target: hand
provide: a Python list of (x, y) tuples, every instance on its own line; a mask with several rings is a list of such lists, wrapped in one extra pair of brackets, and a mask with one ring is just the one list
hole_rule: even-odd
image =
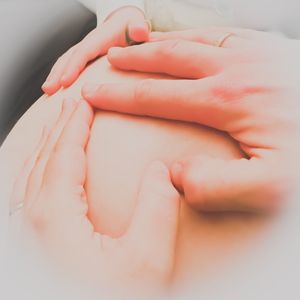
[(273, 211), (297, 188), (299, 178), (297, 158), (300, 147), (300, 121), (299, 114), (300, 104), (299, 99), (300, 93), (299, 76), (300, 70), (299, 41), (291, 40), (268, 33), (249, 30), (228, 28), (210, 30), (193, 30), (184, 32), (162, 33), (151, 34), (152, 42), (123, 49), (113, 48), (108, 52), (108, 59), (113, 66), (123, 70), (133, 70), (143, 72), (165, 73), (183, 79), (171, 80), (146, 79), (136, 83), (91, 85), (83, 88), (82, 94), (93, 106), (104, 109), (135, 114), (193, 122), (215, 128), (226, 132), (238, 142), (245, 155), (244, 159), (228, 161), (219, 160), (212, 157), (189, 157), (175, 163), (171, 169), (172, 180), (178, 189), (184, 192), (186, 201), (196, 208), (206, 211)]
[(147, 41), (149, 37), (149, 33), (150, 29), (148, 24), (142, 11), (134, 7), (125, 7), (116, 11), (102, 24), (92, 31), (80, 42), (67, 51), (64, 55), (59, 58), (53, 67), (48, 77), (42, 87), (43, 90), (46, 94), (51, 95), (58, 91), (62, 87), (68, 87), (77, 79), (88, 63), (98, 57), (106, 54), (109, 48), (113, 46), (121, 46), (126, 47), (128, 43), (126, 35), (128, 35), (131, 40), (138, 43)]
[(39, 240), (56, 260), (68, 270), (90, 283), (94, 283), (98, 286), (106, 284), (125, 284), (130, 281), (141, 281), (146, 283), (163, 284), (170, 276), (173, 266), (179, 206), (179, 195), (171, 183), (168, 170), (161, 162), (153, 163), (146, 172), (141, 184), (136, 208), (130, 225), (125, 235), (116, 239), (94, 232), (93, 226), (86, 216), (88, 207), (84, 188), (86, 168), (85, 146), (87, 142), (93, 115), (89, 105), (84, 101), (79, 102), (67, 100), (63, 103), (62, 111), (53, 129), (48, 134), (45, 130), (32, 156), (25, 165), (16, 182), (11, 204), (12, 208), (20, 206), (18, 201), (22, 200), (25, 219), (32, 227)]

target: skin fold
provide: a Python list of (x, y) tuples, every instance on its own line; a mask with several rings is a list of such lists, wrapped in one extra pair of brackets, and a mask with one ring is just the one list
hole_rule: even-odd
[[(236, 144), (225, 134), (208, 128), (181, 122), (177, 122), (98, 111), (95, 117), (87, 149), (88, 164), (86, 190), (88, 198), (89, 208), (88, 216), (98, 232), (112, 236), (119, 236), (126, 230), (134, 208), (137, 191), (142, 173), (152, 160), (162, 160), (168, 165), (181, 157), (193, 155), (200, 153), (206, 155), (224, 159), (241, 158), (242, 154)], [(196, 212), (190, 208), (182, 201), (181, 205), (178, 238), (176, 252), (174, 279), (183, 284), (194, 278), (201, 278), (203, 282), (213, 274), (222, 274), (229, 266), (233, 266), (238, 256), (243, 262), (243, 257), (255, 248), (268, 227), (272, 218), (267, 216), (244, 214), (207, 214)], [(82, 84), (89, 82), (95, 83), (132, 81), (142, 78), (150, 78), (148, 74), (123, 73), (111, 68), (105, 58), (101, 58), (88, 67), (72, 86), (50, 97), (44, 96), (39, 99), (21, 119), (12, 131), (1, 149), (0, 160), (6, 175), (2, 180), (5, 186), (4, 194), (8, 197), (16, 177), (25, 160), (32, 151), (45, 125), (51, 126), (55, 121), (59, 112), (62, 99), (68, 97), (79, 98)], [(151, 78), (159, 78), (152, 74)]]

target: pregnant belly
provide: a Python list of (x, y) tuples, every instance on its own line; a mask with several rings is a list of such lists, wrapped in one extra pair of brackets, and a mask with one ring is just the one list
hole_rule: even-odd
[[(241, 157), (239, 150), (230, 138), (214, 130), (185, 123), (171, 122), (148, 118), (142, 118), (97, 111), (95, 118), (87, 151), (88, 162), (87, 187), (89, 206), (89, 216), (97, 231), (116, 236), (120, 235), (126, 230), (134, 210), (138, 186), (142, 173), (150, 161), (159, 159), (168, 164), (177, 159), (187, 155), (203, 154), (226, 159), (231, 159)], [(226, 263), (233, 264), (237, 256), (251, 250), (264, 225), (268, 218), (253, 216), (224, 214), (220, 215), (207, 215), (192, 211), (182, 200), (176, 259), (176, 278), (182, 282), (198, 276), (204, 279), (209, 278), (208, 274), (220, 274)], [(122, 73), (110, 68), (105, 59), (99, 59), (83, 72), (77, 82), (68, 89), (62, 90), (50, 98), (42, 97), (32, 107), (20, 120), (13, 130), (0, 150), (0, 159), (3, 172), (2, 183), (2, 191), (3, 199), (8, 199), (16, 177), (38, 141), (42, 128), (47, 124), (51, 129), (59, 113), (62, 99), (68, 97), (79, 98), (81, 85), (86, 82), (118, 82), (150, 77), (146, 74)], [(1, 211), (7, 211), (8, 202), (1, 201)]]
[[(98, 112), (94, 122), (87, 151), (88, 155), (88, 172), (87, 189), (90, 209), (89, 216), (97, 231), (114, 236), (119, 236), (125, 231), (129, 223), (135, 207), (139, 181), (146, 166), (153, 160), (163, 160), (167, 165), (176, 159), (195, 154), (202, 154), (225, 159), (234, 159), (242, 156), (237, 146), (228, 136), (214, 130), (186, 123), (175, 122), (110, 113)], [(236, 253), (241, 250), (261, 225), (261, 221), (258, 217), (233, 214), (204, 214), (193, 211), (182, 200), (177, 248), (176, 276), (181, 282), (195, 276), (207, 275), (217, 269), (225, 262), (236, 257)]]

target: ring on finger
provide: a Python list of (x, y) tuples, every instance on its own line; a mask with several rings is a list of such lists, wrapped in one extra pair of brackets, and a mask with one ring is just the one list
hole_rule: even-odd
[(219, 39), (215, 41), (214, 46), (222, 48), (227, 40), (231, 37), (235, 35), (232, 33), (224, 33)]

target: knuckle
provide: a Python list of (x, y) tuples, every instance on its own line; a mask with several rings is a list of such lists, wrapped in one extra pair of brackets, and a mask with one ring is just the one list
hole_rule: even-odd
[(233, 102), (239, 102), (254, 96), (270, 94), (273, 93), (273, 88), (268, 86), (265, 84), (257, 83), (252, 80), (252, 83), (248, 78), (247, 74), (241, 78), (241, 73), (233, 71), (233, 72), (228, 73), (226, 77), (225, 76), (216, 84), (211, 88), (213, 98), (224, 103)]
[(211, 91), (213, 99), (217, 99), (219, 101), (223, 102), (227, 102), (241, 99), (239, 98), (240, 82), (239, 84), (234, 80), (233, 76), (228, 76), (227, 78), (223, 78), (219, 80), (216, 84), (211, 87)]
[(72, 57), (72, 52), (68, 51), (67, 52), (58, 58), (55, 63), (53, 69), (61, 68), (62, 67), (66, 65), (68, 61), (69, 58)]
[(88, 53), (81, 47), (76, 50), (75, 51), (72, 56), (72, 62), (74, 65), (73, 69), (78, 70), (85, 66), (85, 65), (88, 60)]
[(78, 48), (77, 54), (78, 60), (80, 60), (84, 62), (86, 62), (94, 58), (95, 54), (94, 56), (95, 51), (95, 47), (91, 46), (91, 44), (90, 40), (84, 40), (81, 45), (82, 46)]
[(210, 166), (212, 161), (207, 157), (199, 157), (190, 160), (186, 164), (182, 176), (182, 180), (184, 188), (184, 193), (186, 200), (190, 205), (199, 207), (204, 210), (209, 208), (211, 202), (210, 200), (213, 196), (211, 193), (209, 184), (210, 180), (210, 176), (211, 170)]

